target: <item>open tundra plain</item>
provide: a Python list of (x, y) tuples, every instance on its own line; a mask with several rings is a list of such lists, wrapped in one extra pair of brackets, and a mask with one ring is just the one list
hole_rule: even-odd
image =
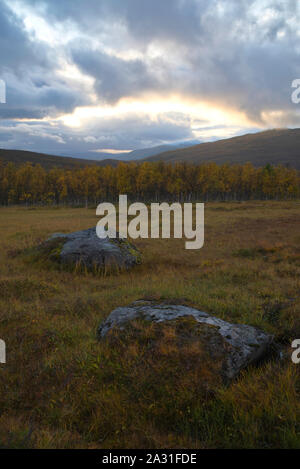
[[(6, 342), (6, 364), (0, 364), (0, 447), (5, 448), (292, 448), (300, 447), (300, 366), (292, 362), (292, 341), (300, 338), (300, 201), (274, 202), (250, 201), (243, 203), (209, 203), (205, 205), (205, 244), (201, 250), (185, 250), (184, 240), (146, 239), (133, 241), (142, 253), (142, 263), (128, 271), (111, 273), (64, 270), (52, 262), (38, 262), (25, 253), (55, 232), (74, 232), (95, 226), (98, 220), (94, 209), (8, 207), (0, 209), (1, 245), (0, 256), (0, 338)], [(172, 340), (173, 329), (163, 327), (158, 338), (156, 329), (139, 323), (139, 340), (134, 341), (127, 337), (115, 337), (110, 341), (97, 341), (97, 327), (114, 309), (141, 299), (188, 305), (230, 322), (256, 326), (275, 337), (274, 349), (265, 361), (244, 370), (229, 384), (220, 380), (214, 372), (214, 365), (203, 350), (189, 349), (188, 344), (178, 352)], [(154, 354), (146, 354), (147, 344), (154, 335), (157, 339)], [(200, 356), (199, 371), (192, 360)]]

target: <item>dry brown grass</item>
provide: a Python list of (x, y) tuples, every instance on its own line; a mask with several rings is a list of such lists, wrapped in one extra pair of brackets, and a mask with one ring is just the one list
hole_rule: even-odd
[[(300, 202), (251, 202), (240, 203), (206, 204), (205, 247), (198, 251), (186, 251), (183, 240), (140, 240), (136, 243), (143, 253), (143, 264), (118, 275), (96, 275), (61, 271), (53, 266), (24, 262), (22, 250), (34, 245), (54, 232), (67, 232), (91, 227), (97, 220), (94, 210), (76, 209), (47, 209), (1, 208), (0, 213), (1, 237), (0, 270), (0, 336), (7, 343), (7, 363), (0, 366), (0, 444), (5, 447), (65, 448), (172, 447), (300, 447), (299, 410), (299, 367), (291, 362), (290, 341), (300, 337), (299, 277), (300, 269)], [(167, 299), (191, 304), (226, 320), (254, 325), (274, 334), (282, 346), (285, 357), (282, 361), (275, 359), (259, 367), (247, 370), (229, 388), (213, 380), (213, 393), (203, 394), (194, 368), (180, 373), (178, 368), (201, 352), (194, 343), (182, 356), (177, 355), (172, 328), (164, 330), (164, 340), (157, 344), (156, 354), (163, 358), (159, 360), (140, 362), (142, 343), (127, 340), (114, 347), (96, 342), (96, 327), (115, 307), (129, 303), (140, 298)], [(207, 381), (211, 381), (210, 366), (201, 369), (201, 374), (207, 373)], [(141, 332), (147, 335), (155, 332), (146, 329)]]

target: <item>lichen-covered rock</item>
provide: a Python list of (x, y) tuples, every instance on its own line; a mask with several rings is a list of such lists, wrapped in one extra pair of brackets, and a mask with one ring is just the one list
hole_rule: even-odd
[(100, 269), (108, 267), (124, 269), (127, 269), (139, 263), (141, 258), (140, 253), (129, 241), (119, 238), (111, 239), (107, 237), (103, 239), (98, 238), (95, 227), (90, 229), (74, 232), (68, 234), (62, 233), (55, 233), (40, 246), (40, 251), (47, 254), (49, 259), (67, 265), (75, 265), (90, 269)]
[(197, 334), (198, 340), (203, 342), (203, 346), (209, 353), (212, 358), (220, 361), (220, 368), (222, 375), (225, 380), (231, 380), (245, 367), (261, 359), (266, 355), (273, 340), (272, 336), (255, 327), (241, 324), (232, 324), (216, 317), (188, 306), (169, 304), (161, 304), (151, 301), (139, 300), (128, 306), (116, 308), (99, 327), (97, 333), (98, 339), (100, 340), (109, 335), (110, 331), (124, 330), (131, 324), (138, 320), (164, 325), (168, 322), (173, 322), (178, 330), (178, 323), (183, 320), (186, 324), (187, 317), (191, 319), (190, 323), (192, 328)]

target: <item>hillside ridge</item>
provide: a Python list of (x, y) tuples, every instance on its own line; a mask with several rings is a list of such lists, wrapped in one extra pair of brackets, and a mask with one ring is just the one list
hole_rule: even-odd
[(145, 159), (145, 161), (162, 161), (171, 163), (182, 162), (187, 162), (197, 164), (212, 162), (219, 164), (229, 163), (230, 164), (243, 164), (250, 161), (254, 166), (263, 166), (269, 163), (275, 165), (280, 164), (293, 167), (300, 169), (300, 129), (273, 129), (255, 133), (251, 133), (226, 139), (203, 143), (182, 149), (168, 151)]

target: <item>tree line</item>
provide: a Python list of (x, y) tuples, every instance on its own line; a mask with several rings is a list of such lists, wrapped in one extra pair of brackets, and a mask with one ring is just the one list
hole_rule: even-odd
[(170, 164), (162, 162), (126, 163), (120, 162), (117, 167), (107, 166), (88, 166), (78, 169), (66, 169), (54, 168), (46, 171), (40, 164), (34, 165), (27, 163), (20, 166), (9, 163), (5, 165), (0, 162), (0, 204), (4, 205), (17, 204), (63, 204), (80, 205), (97, 204), (102, 201), (113, 201), (118, 199), (119, 194), (127, 194), (129, 199), (135, 201), (216, 201), (262, 199), (292, 199), (300, 196), (300, 174), (298, 170), (281, 166), (273, 166), (269, 164), (262, 168), (256, 168), (250, 163), (242, 165), (218, 165), (214, 163), (195, 165), (184, 163)]

